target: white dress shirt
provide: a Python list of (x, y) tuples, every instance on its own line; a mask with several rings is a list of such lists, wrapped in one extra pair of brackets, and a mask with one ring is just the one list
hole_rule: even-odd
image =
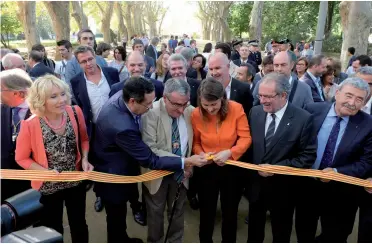
[(367, 114), (371, 114), (372, 116), (371, 112), (372, 100), (372, 95), (371, 97), (367, 103), (366, 104), (361, 110), (367, 113)]
[[(274, 133), (275, 133), (282, 118), (286, 110), (288, 105), (288, 101), (287, 101), (284, 107), (279, 110), (275, 113), (276, 117), (275, 122), (275, 128)], [(267, 116), (265, 124), (265, 137), (268, 130), (269, 126), (273, 119), (272, 118), (271, 113), (267, 113)]]
[[(188, 136), (186, 123), (183, 115), (182, 115), (178, 118), (177, 119), (178, 127), (180, 136), (181, 148), (182, 157), (187, 157), (188, 150), (190, 150), (188, 147)], [(170, 120), (171, 125), (173, 120), (171, 117)]]
[(230, 81), (228, 85), (225, 89), (226, 93), (228, 99), (230, 99), (231, 91), (232, 77), (230, 77)]
[(96, 123), (97, 119), (102, 107), (107, 101), (109, 99), (110, 87), (101, 69), (101, 79), (98, 84), (98, 85), (93, 82), (88, 80), (84, 73), (84, 78), (86, 79), (86, 83), (88, 95), (90, 101), (92, 114), (93, 114), (93, 120), (92, 118), (93, 123)]

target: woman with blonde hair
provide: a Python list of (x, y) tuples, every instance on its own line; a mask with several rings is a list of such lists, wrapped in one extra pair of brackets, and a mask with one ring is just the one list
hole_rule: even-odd
[(156, 69), (154, 73), (153, 72), (150, 78), (155, 79), (161, 82), (165, 82), (165, 77), (168, 71), (168, 60), (170, 56), (170, 54), (168, 51), (164, 51), (164, 53), (160, 55), (156, 62)]
[[(81, 109), (78, 106), (70, 107), (71, 97), (69, 87), (66, 83), (52, 75), (46, 75), (35, 80), (28, 92), (27, 102), (33, 114), (29, 119), (22, 121), (21, 128), (17, 139), (15, 160), (20, 166), (27, 170), (52, 170), (58, 173), (64, 171), (89, 171), (93, 170), (93, 166), (88, 162), (89, 142), (84, 117)], [(40, 202), (44, 205), (40, 224), (44, 226), (49, 227), (63, 234), (63, 205), (65, 204), (67, 212), (71, 233), (72, 242), (88, 242), (88, 229), (85, 218), (86, 198), (86, 192), (84, 184), (80, 181), (74, 182), (51, 182), (31, 181), (32, 188), (41, 192)]]
[(191, 121), (194, 133), (193, 152), (200, 155), (213, 155), (213, 161), (209, 164), (197, 169), (198, 173), (199, 186), (198, 193), (200, 208), (200, 225), (199, 236), (200, 242), (213, 242), (213, 235), (218, 197), (220, 195), (221, 208), (222, 212), (222, 242), (236, 242), (237, 222), (237, 216), (239, 203), (242, 195), (244, 185), (243, 180), (245, 170), (237, 167), (224, 164), (228, 160), (238, 160), (247, 150), (252, 143), (247, 117), (241, 104), (227, 99), (226, 93), (222, 83), (209, 76), (200, 84), (198, 92), (198, 107), (193, 110), (191, 117)]

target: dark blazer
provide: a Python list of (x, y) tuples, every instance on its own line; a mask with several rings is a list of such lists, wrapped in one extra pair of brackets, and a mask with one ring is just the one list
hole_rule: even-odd
[[(159, 81), (154, 79), (148, 78), (148, 79), (152, 81), (155, 88), (155, 92), (156, 100), (158, 100), (162, 97), (163, 97), (164, 86), (162, 82)], [(118, 91), (123, 90), (124, 86), (126, 80), (119, 82), (115, 84), (111, 87), (111, 90), (109, 95), (110, 97), (117, 93)]]
[[(84, 115), (88, 136), (90, 137), (92, 133), (92, 121), (93, 115), (91, 110), (91, 106), (88, 94), (86, 83), (83, 72), (81, 72), (71, 79), (71, 85), (73, 94), (77, 104), (82, 110)], [(110, 87), (114, 84), (119, 82), (119, 77), (118, 70), (114, 68), (108, 67), (101, 67), (103, 73)]]
[(201, 80), (200, 81), (204, 80), (206, 78), (207, 74), (207, 72), (203, 69), (201, 69), (200, 72), (201, 76)]
[[(257, 74), (258, 71), (259, 73), (259, 68), (256, 62), (253, 60), (248, 59), (247, 62), (247, 63), (251, 64), (255, 69)], [(233, 60), (233, 63), (236, 65), (240, 67), (241, 65), (241, 59), (236, 59), (238, 60)]]
[(259, 51), (257, 52), (251, 52), (249, 56), (252, 56), (251, 58), (249, 57), (248, 58), (249, 60), (253, 60), (258, 64), (256, 65), (261, 65), (262, 61), (262, 59), (261, 52)]
[(187, 76), (187, 81), (190, 86), (190, 104), (195, 107), (197, 107), (198, 90), (200, 83), (201, 82), (195, 79), (189, 78)]
[(153, 67), (155, 71), (155, 60), (151, 57), (145, 55), (144, 58), (145, 58), (146, 66), (146, 71), (145, 71), (147, 75), (145, 75), (150, 77), (151, 75), (151, 73), (149, 73), (151, 68)]
[(157, 60), (156, 56), (157, 52), (156, 54), (154, 48), (151, 44), (149, 44), (146, 50), (145, 55), (149, 57), (150, 57), (155, 61)]
[[(16, 143), (12, 139), (12, 133), (13, 129), (12, 124), (12, 109), (8, 106), (2, 103), (1, 108), (1, 169), (17, 169), (21, 170), (22, 168), (16, 163), (15, 158), (15, 153)], [(5, 199), (24, 191), (31, 188), (31, 184), (30, 181), (16, 180), (5, 180), (1, 179), (1, 201), (5, 200)], [(31, 116), (31, 113), (29, 109), (26, 114), (25, 119)]]
[(35, 78), (41, 77), (42, 76), (46, 74), (54, 74), (54, 71), (48, 67), (43, 63), (39, 63), (32, 68), (30, 69), (29, 73), (30, 77)]
[[(136, 124), (132, 114), (128, 109), (123, 100), (122, 95), (121, 91), (112, 96), (104, 106), (99, 116), (96, 125), (96, 139), (94, 143), (94, 149), (100, 162), (95, 167), (95, 171), (121, 175), (133, 176), (140, 174), (140, 166), (152, 169), (176, 171), (182, 168), (181, 158), (177, 157), (158, 157), (142, 140), (138, 124)], [(121, 203), (129, 199), (137, 189), (137, 184), (119, 184), (97, 183), (96, 189), (99, 195), (105, 200), (116, 203)]]
[[(368, 172), (371, 172), (372, 168), (372, 116), (368, 115), (360, 110), (356, 115), (349, 117), (349, 121), (346, 128), (343, 136), (341, 140), (334, 158), (332, 167), (337, 169), (338, 172), (344, 174), (360, 178), (363, 178), (367, 176)], [(314, 116), (314, 125), (317, 132), (318, 133), (333, 103), (315, 103), (313, 104), (308, 104), (305, 109)]]
[[(263, 105), (260, 105), (253, 107), (249, 116), (249, 122), (252, 139), (252, 144), (251, 148), (252, 152), (252, 163), (257, 164), (267, 164), (287, 166), (298, 168), (310, 168), (316, 160), (317, 145), (316, 132), (314, 128), (312, 115), (306, 111), (288, 103), (287, 108), (277, 128), (269, 148), (265, 149), (265, 125), (267, 114), (263, 109)], [(250, 192), (250, 200), (254, 201), (257, 198), (260, 191), (260, 182), (262, 179), (255, 170), (252, 174), (252, 188)]]
[(238, 51), (234, 50), (233, 52), (232, 50), (231, 57), (231, 58), (229, 59), (234, 60), (240, 59), (240, 55)]
[(250, 87), (248, 83), (245, 83), (238, 80), (234, 78), (232, 78), (231, 89), (230, 95), (230, 99), (239, 103), (243, 106), (244, 111), (248, 117), (249, 114), (253, 104), (253, 99)]
[[(314, 102), (323, 102), (320, 95), (318, 90), (316, 86), (310, 76), (306, 71), (305, 73), (302, 80), (307, 84), (310, 86), (313, 99)], [(321, 91), (323, 98), (325, 97), (323, 91), (323, 90)]]

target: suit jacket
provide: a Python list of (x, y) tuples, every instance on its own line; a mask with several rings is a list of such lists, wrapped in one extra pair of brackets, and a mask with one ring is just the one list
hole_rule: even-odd
[(229, 59), (234, 60), (240, 59), (240, 55), (238, 51), (234, 50), (233, 52), (232, 50), (231, 57), (231, 58)]
[(144, 57), (146, 64), (146, 72), (145, 70), (146, 75), (144, 76), (149, 77), (151, 76), (150, 69), (153, 68), (155, 70), (156, 67), (154, 58), (145, 55)]
[[(95, 168), (96, 171), (120, 175), (134, 176), (140, 174), (140, 166), (153, 169), (177, 171), (182, 169), (182, 162), (181, 158), (175, 157), (160, 157), (153, 153), (149, 147), (143, 142), (139, 126), (135, 121), (133, 115), (124, 102), (122, 92), (119, 91), (109, 99), (102, 109), (96, 124), (96, 139), (94, 143), (94, 149), (99, 160)], [(122, 203), (130, 199), (133, 194), (138, 191), (137, 184), (122, 184), (96, 183), (96, 190), (103, 199), (117, 204)]]
[[(251, 131), (252, 141), (253, 142), (251, 147), (252, 153), (252, 163), (257, 164), (265, 164), (288, 166), (298, 168), (310, 168), (316, 160), (317, 145), (316, 136), (316, 132), (314, 128), (312, 115), (306, 111), (288, 103), (287, 108), (277, 128), (269, 148), (265, 149), (265, 126), (267, 114), (263, 109), (262, 105), (253, 107), (249, 116), (249, 123)], [(262, 177), (255, 171), (252, 175), (252, 188), (250, 194), (250, 200), (254, 201), (257, 198), (260, 191)]]
[(30, 77), (35, 78), (37, 78), (43, 76), (47, 74), (54, 74), (54, 71), (45, 65), (45, 64), (41, 62), (37, 64), (32, 68), (30, 69), (29, 73)]
[[(304, 83), (305, 83), (310, 87), (314, 103), (315, 102), (323, 102), (323, 100), (322, 100), (318, 90), (314, 82), (310, 76), (306, 71), (302, 79)], [(321, 89), (321, 95), (325, 98), (323, 91), (323, 89)]]
[[(255, 69), (256, 73), (259, 72), (259, 68), (256, 62), (253, 60), (248, 59), (246, 62), (252, 65)], [(240, 67), (241, 65), (241, 59), (236, 59), (238, 60), (233, 60), (233, 63), (238, 66)]]
[[(158, 101), (154, 103), (153, 108), (145, 114), (143, 116), (141, 121), (142, 123), (142, 138), (143, 140), (157, 156), (161, 157), (162, 156), (179, 157), (172, 153), (172, 126), (170, 118), (166, 110), (163, 98)], [(188, 139), (188, 151), (186, 157), (192, 156), (191, 155), (193, 143), (193, 131), (191, 123), (191, 114), (194, 108), (195, 107), (190, 106), (185, 109), (183, 114), (187, 129)], [(162, 180), (162, 178), (151, 181), (148, 181), (143, 184), (148, 188), (150, 194), (154, 194), (159, 190)], [(151, 170), (141, 167), (141, 173), (143, 174), (148, 172)], [(184, 183), (185, 187), (188, 188), (189, 183), (187, 179)]]
[[(292, 89), (290, 95), (289, 93), (289, 97), (293, 91), (294, 95), (292, 100), (291, 103), (296, 106), (300, 108), (304, 108), (306, 104), (308, 104), (313, 103), (313, 99), (312, 96), (311, 91), (308, 85), (307, 85), (293, 76), (292, 77)], [(260, 103), (259, 99), (257, 97), (259, 89), (259, 86), (261, 82), (260, 80), (255, 87), (253, 92), (254, 102), (254, 106), (259, 105)], [(293, 90), (294, 88), (294, 83), (297, 82), (297, 86), (295, 91)]]
[[(155, 92), (156, 100), (158, 100), (163, 97), (164, 86), (162, 82), (159, 81), (151, 78), (147, 78), (150, 80), (151, 80), (155, 88)], [(124, 80), (124, 81), (116, 83), (117, 84), (112, 85), (111, 90), (109, 95), (110, 97), (117, 93), (118, 91), (123, 90), (124, 86), (126, 80)]]
[[(15, 159), (20, 166), (25, 169), (29, 169), (32, 163), (34, 162), (40, 165), (45, 168), (48, 168), (48, 162), (43, 140), (43, 135), (40, 123), (39, 116), (34, 115), (27, 119), (28, 120), (23, 120), (21, 126), (17, 142), (16, 153)], [(71, 121), (75, 135), (76, 143), (76, 158), (75, 162), (76, 166), (76, 170), (81, 170), (81, 155), (79, 147), (79, 141), (81, 142), (81, 146), (83, 151), (89, 151), (89, 139), (86, 130), (83, 114), (80, 108), (76, 106), (76, 112), (78, 119), (78, 123), (75, 119), (74, 113), (71, 106), (67, 106), (66, 111)], [(31, 181), (32, 188), (37, 190), (41, 187), (42, 183), (41, 181)], [(78, 137), (80, 133), (81, 138)]]
[[(71, 79), (71, 85), (73, 94), (77, 104), (83, 111), (84, 116), (88, 134), (90, 138), (92, 132), (92, 123), (93, 114), (91, 110), (91, 106), (88, 94), (86, 83), (83, 72), (81, 72)], [(111, 89), (113, 84), (118, 83), (120, 79), (119, 78), (118, 70), (114, 68), (108, 67), (101, 67), (103, 73)]]
[[(332, 168), (336, 168), (338, 172), (344, 174), (360, 178), (366, 177), (368, 172), (372, 170), (372, 116), (368, 115), (360, 110), (356, 115), (350, 117), (343, 136), (334, 157)], [(315, 103), (313, 104), (308, 104), (305, 109), (314, 115), (314, 125), (318, 133), (333, 103)]]
[(231, 86), (230, 99), (239, 103), (243, 106), (244, 111), (247, 116), (248, 118), (248, 116), (253, 104), (253, 99), (249, 84), (247, 83), (242, 82), (234, 78), (232, 78)]
[(189, 78), (187, 76), (187, 81), (190, 86), (190, 103), (193, 107), (197, 107), (198, 106), (197, 102), (198, 96), (198, 90), (200, 83), (201, 82), (195, 79)]
[(158, 53), (155, 53), (154, 46), (150, 44), (149, 46), (148, 44), (148, 46), (145, 53), (146, 56), (150, 57), (155, 61), (157, 60), (156, 55)]

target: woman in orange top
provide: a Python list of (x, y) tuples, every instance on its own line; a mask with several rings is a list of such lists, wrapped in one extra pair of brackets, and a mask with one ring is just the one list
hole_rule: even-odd
[(242, 106), (238, 103), (228, 100), (223, 85), (214, 79), (210, 77), (202, 82), (199, 88), (199, 98), (198, 96), (199, 107), (193, 111), (191, 119), (194, 133), (193, 152), (200, 155), (213, 154), (214, 156), (212, 163), (203, 167), (198, 169), (198, 175), (199, 181), (198, 192), (200, 207), (200, 227), (199, 234), (200, 242), (213, 242), (212, 238), (215, 219), (218, 196), (220, 196), (222, 215), (222, 242), (236, 242), (237, 220), (238, 207), (242, 193), (243, 185), (241, 178), (243, 169), (229, 165), (224, 165), (227, 159), (237, 160), (245, 153), (252, 143), (247, 117)]
[[(38, 170), (53, 170), (57, 173), (63, 171), (79, 171), (82, 167), (84, 171), (91, 171), (94, 167), (88, 162), (87, 157), (89, 149), (89, 140), (87, 135), (84, 117), (80, 108), (75, 105), (74, 109), (70, 106), (71, 98), (68, 85), (64, 82), (52, 75), (46, 75), (37, 79), (33, 84), (29, 90), (27, 100), (30, 108), (34, 115), (22, 122), (16, 145), (16, 153), (15, 158), (18, 164), (25, 169)], [(66, 205), (70, 228), (71, 232), (72, 242), (88, 242), (88, 229), (85, 218), (85, 210), (86, 192), (84, 184), (81, 181), (77, 182), (47, 182), (33, 181), (31, 184), (34, 189), (38, 190), (41, 194), (40, 202), (44, 205), (40, 224), (44, 226), (49, 227), (63, 234), (63, 202)], [(75, 111), (78, 120), (75, 119)]]

